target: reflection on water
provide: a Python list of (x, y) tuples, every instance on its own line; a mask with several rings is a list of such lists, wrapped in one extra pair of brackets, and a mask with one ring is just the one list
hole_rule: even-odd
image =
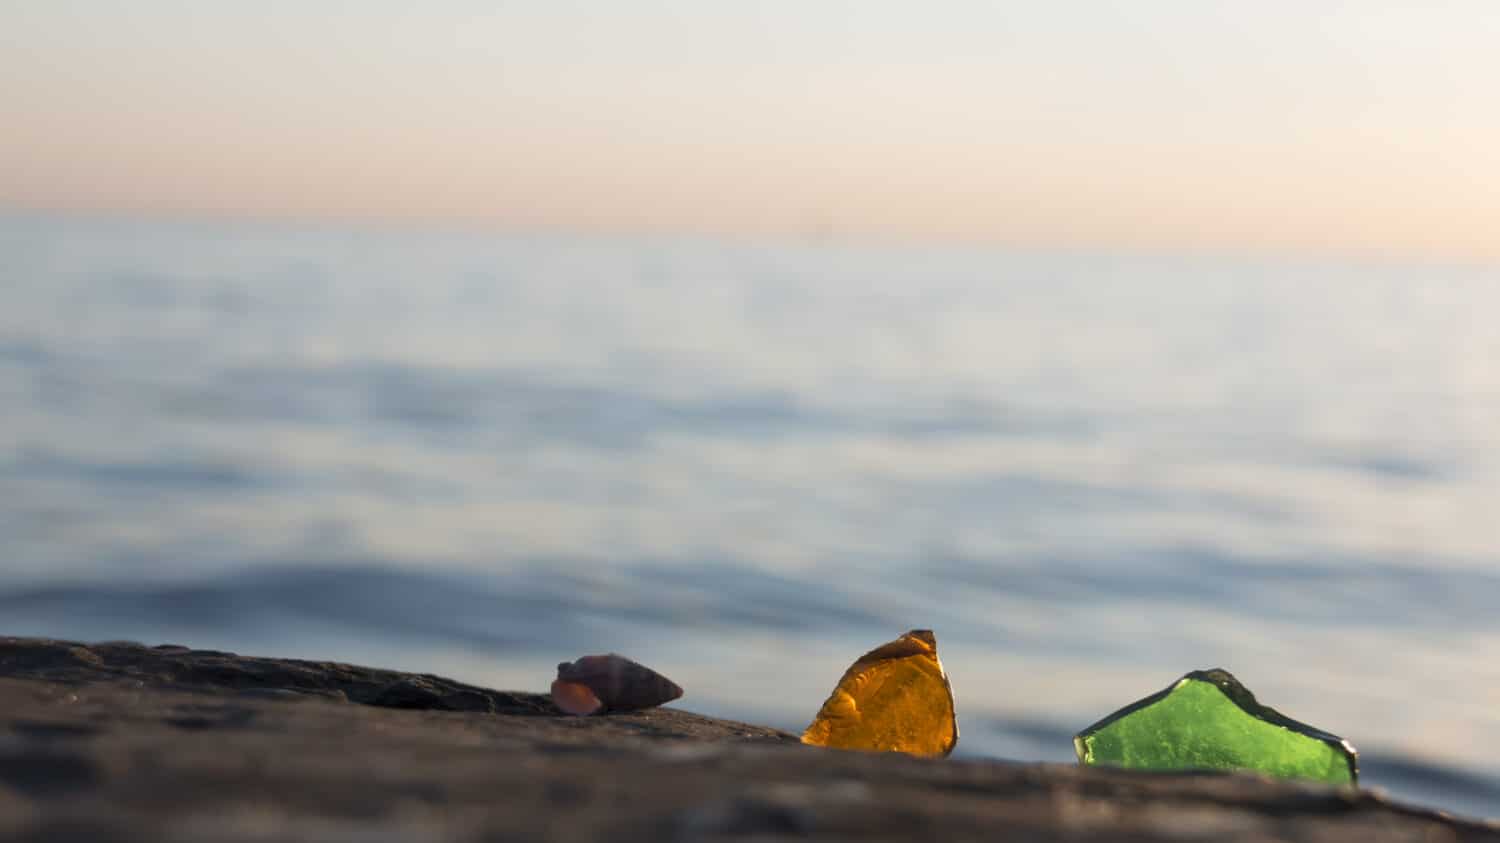
[(615, 648), (683, 681), (686, 707), (801, 729), (850, 659), (911, 627), (936, 628), (964, 722), (959, 754), (1070, 760), (1071, 731), (1195, 668), (1226, 667), (1288, 715), (1339, 730), (1365, 751), (1367, 782), (1472, 814), (1500, 814), (1490, 747), (1500, 740), (1500, 573), (1493, 502), (1500, 490), (1499, 272), (1476, 269), (1413, 269), (670, 240), (546, 237), (15, 218), (0, 220), (0, 615), (4, 633), (157, 641), (427, 670), (481, 683), (543, 689), (557, 661)]

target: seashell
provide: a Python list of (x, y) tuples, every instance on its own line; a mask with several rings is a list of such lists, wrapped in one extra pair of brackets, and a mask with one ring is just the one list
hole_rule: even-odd
[(604, 705), (587, 685), (580, 683), (571, 683), (558, 679), (551, 684), (551, 693), (555, 704), (565, 713), (577, 716), (586, 716), (601, 711)]
[(683, 696), (683, 689), (657, 672), (627, 658), (612, 654), (584, 656), (573, 662), (560, 663), (557, 669), (558, 675), (551, 687), (554, 702), (566, 713), (582, 716), (610, 711), (629, 711), (657, 706)]
[(833, 748), (872, 751), (892, 751), (924, 756), (947, 756), (959, 740), (951, 685), (937, 654), (937, 641), (931, 630), (916, 629), (863, 655), (848, 668), (800, 740), (804, 743)]

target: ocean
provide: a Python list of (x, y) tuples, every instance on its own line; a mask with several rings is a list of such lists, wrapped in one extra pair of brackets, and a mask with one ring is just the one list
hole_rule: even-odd
[(686, 688), (686, 709), (801, 730), (851, 660), (912, 627), (933, 628), (958, 701), (960, 756), (1072, 762), (1072, 732), (1194, 669), (1224, 667), (1282, 713), (1345, 736), (1361, 749), (1363, 784), (1471, 816), (1500, 816), (1500, 809), (1500, 480), (1500, 268), (1163, 255), (1119, 255), (788, 239), (784, 241), (15, 214), (0, 217), (0, 634), (165, 643), (425, 671), (495, 687), (545, 691), (558, 661), (614, 650), (656, 667)]

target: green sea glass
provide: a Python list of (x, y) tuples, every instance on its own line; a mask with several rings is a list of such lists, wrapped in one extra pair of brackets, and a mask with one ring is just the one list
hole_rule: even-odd
[(1357, 750), (1343, 739), (1291, 719), (1262, 704), (1227, 671), (1218, 669), (1190, 672), (1167, 689), (1121, 709), (1077, 734), (1073, 741), (1081, 765), (1107, 765), (1155, 771), (1190, 770), (1248, 770), (1276, 777), (1349, 785), (1357, 784)]

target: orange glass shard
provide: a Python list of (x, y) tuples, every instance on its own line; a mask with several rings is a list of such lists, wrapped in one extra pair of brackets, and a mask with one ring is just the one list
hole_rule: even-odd
[(554, 702), (565, 712), (580, 716), (609, 711), (630, 711), (657, 706), (683, 696), (683, 689), (655, 671), (617, 654), (584, 656), (573, 662), (559, 663), (556, 678), (551, 687)]
[(918, 629), (863, 655), (847, 670), (801, 738), (803, 743), (841, 749), (902, 752), (922, 756), (947, 756), (959, 740), (951, 686), (937, 654), (936, 640), (932, 631)]

